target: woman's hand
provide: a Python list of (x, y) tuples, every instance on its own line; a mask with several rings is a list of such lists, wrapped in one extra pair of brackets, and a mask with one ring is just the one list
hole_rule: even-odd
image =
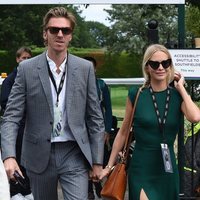
[(104, 179), (103, 178), (108, 176), (111, 172), (113, 168), (114, 167), (106, 166), (103, 170), (102, 168), (101, 175), (99, 177), (100, 180)]
[(174, 77), (174, 85), (177, 90), (178, 88), (179, 90), (180, 86), (184, 86), (185, 82), (185, 80), (183, 76), (182, 77), (181, 73), (177, 72), (175, 72)]

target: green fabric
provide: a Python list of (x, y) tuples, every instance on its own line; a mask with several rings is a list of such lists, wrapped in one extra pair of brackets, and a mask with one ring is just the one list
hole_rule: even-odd
[[(180, 126), (182, 113), (181, 110), (181, 105), (182, 99), (178, 92), (174, 88), (170, 88), (170, 98), (169, 109), (166, 122), (165, 129), (165, 134), (167, 143), (169, 148), (172, 161), (173, 169), (174, 173), (167, 173), (164, 171), (164, 167), (160, 145), (163, 141), (163, 137), (159, 129), (158, 122), (149, 88), (145, 88), (140, 94), (137, 105), (134, 117), (134, 131), (136, 142), (135, 148), (133, 154), (128, 171), (129, 193), (129, 200), (139, 200), (141, 190), (143, 189), (147, 196), (149, 200), (178, 200), (179, 188), (179, 179), (178, 172), (175, 155), (173, 148), (174, 142)], [(162, 118), (165, 109), (166, 95), (167, 95), (166, 90), (159, 92), (155, 92), (156, 99), (158, 106), (159, 111)], [(129, 91), (128, 95), (131, 101), (134, 102), (135, 96), (137, 91), (137, 87), (132, 87)]]
[(112, 108), (110, 94), (109, 89), (107, 85), (104, 81), (104, 80), (97, 78), (96, 81), (97, 91), (101, 108), (104, 119), (105, 125), (105, 130), (107, 133), (111, 133), (112, 125)]

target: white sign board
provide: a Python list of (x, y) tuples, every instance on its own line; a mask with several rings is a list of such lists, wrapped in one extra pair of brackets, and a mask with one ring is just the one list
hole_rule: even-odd
[(200, 49), (171, 49), (168, 51), (170, 51), (172, 58), (173, 63), (176, 70), (183, 74), (185, 78), (200, 78)]
[(185, 0), (158, 0), (154, 1), (150, 0), (0, 0), (0, 4), (185, 4)]

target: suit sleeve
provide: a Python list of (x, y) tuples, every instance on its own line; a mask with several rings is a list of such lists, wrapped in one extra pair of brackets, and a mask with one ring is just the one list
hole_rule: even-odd
[(86, 106), (87, 104), (86, 113), (86, 122), (88, 130), (90, 144), (92, 157), (93, 164), (102, 164), (103, 162), (104, 142), (104, 135), (105, 129), (103, 117), (100, 107), (98, 97), (95, 79), (94, 68), (93, 70), (92, 64), (89, 70), (87, 88), (87, 101)]
[(23, 118), (24, 111), (25, 107), (25, 87), (24, 80), (23, 69), (19, 67), (19, 70), (10, 94), (4, 115), (2, 119), (2, 122), (0, 130), (1, 130), (1, 138), (2, 158), (3, 160), (7, 158), (8, 157), (16, 157), (15, 144), (16, 146), (16, 140), (21, 119)]

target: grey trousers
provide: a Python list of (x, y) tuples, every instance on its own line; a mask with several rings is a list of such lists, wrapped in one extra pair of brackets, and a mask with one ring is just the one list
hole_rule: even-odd
[[(51, 155), (47, 169), (41, 174), (37, 174), (27, 170), (28, 175), (30, 180), (32, 192), (35, 200), (57, 200), (58, 196), (57, 192), (58, 182), (59, 181), (63, 192), (64, 200), (88, 200), (88, 174), (89, 166), (86, 160), (76, 142), (68, 142), (52, 143), (51, 151)], [(37, 162), (42, 162), (41, 160)]]

